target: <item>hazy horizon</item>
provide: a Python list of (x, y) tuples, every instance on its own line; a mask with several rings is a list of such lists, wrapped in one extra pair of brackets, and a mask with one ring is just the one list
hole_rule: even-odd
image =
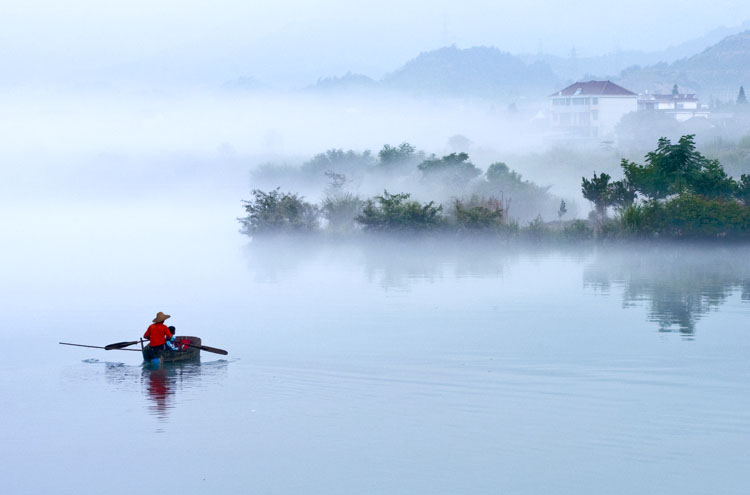
[[(0, 61), (5, 69), (5, 84), (55, 84), (94, 87), (123, 84), (147, 85), (176, 84), (213, 86), (242, 77), (254, 77), (272, 86), (301, 87), (323, 77), (341, 75), (351, 70), (377, 79), (424, 51), (454, 44), (460, 47), (491, 46), (514, 54), (541, 53), (566, 56), (574, 47), (579, 58), (631, 50), (654, 52), (703, 36), (720, 27), (737, 26), (750, 17), (750, 6), (740, 1), (720, 1), (708, 6), (666, 3), (629, 2), (627, 11), (621, 8), (601, 9), (599, 2), (577, 2), (575, 10), (538, 1), (511, 6), (490, 5), (473, 0), (460, 5), (442, 1), (429, 3), (359, 2), (355, 5), (337, 0), (326, 0), (313, 5), (290, 0), (270, 5), (246, 5), (240, 2), (223, 2), (219, 5), (166, 1), (153, 6), (142, 0), (102, 4), (81, 0), (59, 5), (52, 2), (8, 0), (0, 8)], [(679, 22), (672, 22), (679, 8)]]

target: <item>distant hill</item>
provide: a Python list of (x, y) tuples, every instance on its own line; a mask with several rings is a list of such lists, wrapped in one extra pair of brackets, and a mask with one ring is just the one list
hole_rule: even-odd
[(675, 83), (685, 92), (698, 92), (704, 101), (709, 96), (719, 97), (735, 95), (740, 85), (750, 86), (750, 30), (725, 38), (716, 44), (695, 55), (678, 60), (670, 64), (663, 63), (645, 67), (632, 67), (625, 70), (613, 80), (619, 84), (635, 92), (654, 91), (667, 92)]
[(554, 90), (559, 81), (548, 65), (541, 62), (526, 64), (520, 58), (491, 47), (476, 47), (464, 49), (451, 46), (422, 53), (382, 79), (381, 84), (387, 88), (423, 94), (469, 97), (502, 97), (537, 96)]
[(378, 87), (378, 83), (369, 77), (364, 75), (347, 72), (344, 76), (338, 77), (321, 78), (315, 84), (305, 88), (312, 91), (325, 92), (341, 92), (339, 91), (354, 92), (365, 91), (374, 89)]
[(647, 52), (634, 50), (618, 51), (596, 56), (581, 56), (572, 50), (569, 56), (559, 56), (541, 53), (537, 54), (524, 54), (519, 56), (525, 63), (532, 63), (538, 61), (548, 64), (555, 74), (563, 80), (570, 81), (613, 78), (625, 69), (636, 65), (647, 66), (663, 63), (671, 63), (677, 60), (689, 57), (706, 49), (720, 42), (725, 38), (750, 29), (750, 19), (737, 26), (731, 27), (719, 27), (703, 35), (665, 49)]

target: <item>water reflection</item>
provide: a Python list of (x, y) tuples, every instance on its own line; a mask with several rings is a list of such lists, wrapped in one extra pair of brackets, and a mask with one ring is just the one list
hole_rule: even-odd
[[(156, 415), (159, 419), (166, 419), (168, 411), (173, 407), (173, 400), (174, 388), (177, 377), (177, 371), (170, 365), (169, 370), (164, 366), (157, 366), (154, 370), (154, 365), (144, 365), (143, 372), (143, 381), (145, 384), (147, 396), (152, 402), (149, 408), (152, 414)], [(180, 379), (182, 379), (182, 374), (180, 373)]]
[(227, 359), (207, 362), (195, 361), (187, 363), (164, 363), (157, 365), (150, 363), (145, 363), (139, 366), (132, 366), (119, 363), (106, 363), (105, 373), (107, 382), (120, 388), (127, 389), (140, 386), (141, 391), (148, 401), (147, 405), (149, 413), (154, 416), (160, 421), (168, 421), (169, 413), (180, 404), (180, 395), (194, 389), (198, 389), (204, 386), (213, 385), (226, 374), (228, 363)]
[(150, 413), (162, 421), (167, 421), (169, 412), (178, 404), (177, 394), (188, 390), (202, 387), (202, 379), (207, 376), (211, 377), (210, 383), (215, 383), (215, 376), (222, 375), (226, 372), (228, 361), (224, 360), (212, 361), (214, 362), (203, 363), (196, 361), (185, 363), (164, 363), (157, 365), (150, 363), (144, 363), (142, 367), (141, 380), (142, 388), (150, 403), (148, 407)]
[(584, 270), (584, 286), (608, 293), (612, 285), (623, 286), (624, 307), (647, 303), (649, 310), (649, 320), (657, 324), (662, 332), (678, 331), (687, 338), (692, 338), (695, 333), (697, 322), (708, 313), (716, 310), (738, 291), (743, 301), (750, 301), (750, 266), (747, 262), (750, 249), (742, 247), (724, 248), (700, 246), (661, 246), (648, 248), (641, 246), (631, 251), (615, 250), (602, 250)]
[(247, 247), (246, 255), (256, 280), (260, 282), (278, 282), (284, 279), (293, 279), (307, 268), (318, 263), (334, 265), (337, 270), (348, 269), (359, 272), (363, 270), (368, 282), (376, 283), (386, 289), (407, 289), (416, 281), (432, 282), (447, 278), (486, 278), (501, 277), (506, 267), (524, 257), (548, 257), (552, 254), (557, 254), (578, 262), (590, 255), (591, 247), (559, 247), (554, 249), (493, 238), (463, 238), (455, 236), (429, 236), (413, 238), (401, 238), (390, 236), (363, 235), (352, 239), (289, 237), (265, 238), (254, 239)]

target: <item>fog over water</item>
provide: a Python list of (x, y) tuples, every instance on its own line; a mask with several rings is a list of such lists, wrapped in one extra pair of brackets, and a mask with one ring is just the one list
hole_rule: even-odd
[[(408, 4), (398, 16), (386, 1), (355, 6), (332, 0), (316, 6), (290, 1), (272, 6), (126, 2), (105, 6), (93, 3), (5, 2), (0, 8), (0, 58), (10, 74), (0, 84), (0, 302), (4, 351), (0, 372), (0, 494), (113, 493), (175, 489), (182, 493), (345, 494), (633, 493), (742, 494), (750, 484), (747, 457), (750, 434), (749, 246), (737, 243), (536, 243), (497, 237), (336, 235), (249, 237), (240, 233), (243, 203), (255, 188), (296, 192), (317, 203), (331, 191), (324, 168), (305, 175), (316, 155), (332, 149), (352, 152), (365, 166), (348, 173), (344, 189), (365, 199), (386, 190), (447, 204), (467, 191), (425, 181), (415, 163), (397, 179), (373, 169), (383, 145), (413, 144), (419, 159), (466, 151), (480, 172), (501, 161), (544, 200), (515, 200), (508, 211), (524, 226), (532, 218), (563, 224), (556, 212), (561, 199), (569, 205), (566, 220), (586, 218), (592, 206), (581, 198), (581, 176), (604, 171), (617, 175), (621, 157), (641, 160), (645, 151), (604, 142), (588, 148), (547, 140), (540, 115), (547, 99), (451, 97), (383, 91), (327, 93), (308, 88), (317, 78), (359, 70), (378, 78), (423, 50), (453, 43), (499, 45), (508, 50), (534, 52), (542, 32), (546, 51), (567, 53), (572, 44), (584, 43), (581, 53), (607, 53), (622, 35), (622, 48), (645, 50), (682, 42), (715, 27), (744, 19), (745, 3), (727, 1), (708, 7), (682, 6), (682, 31), (654, 29), (652, 20), (675, 6), (632, 4), (650, 12), (625, 35), (621, 11), (596, 7), (602, 21), (591, 28), (590, 16), (551, 5)], [(140, 352), (64, 346), (60, 342), (97, 346), (140, 338), (158, 310), (169, 314), (178, 334), (199, 336), (205, 345), (229, 350), (226, 356), (202, 352), (200, 360), (172, 366), (144, 364)], [(251, 91), (225, 84), (243, 76), (258, 77), (264, 85)], [(310, 40), (304, 50), (288, 49), (297, 40)], [(735, 171), (747, 172), (739, 152)]]
[[(10, 351), (2, 363), (3, 420), (0, 439), (6, 447), (0, 471), (9, 494), (60, 491), (128, 493), (143, 486), (143, 475), (122, 476), (123, 466), (140, 466), (148, 455), (168, 454), (174, 466), (162, 475), (184, 477), (181, 466), (190, 466), (191, 477), (183, 492), (228, 491), (350, 493), (408, 493), (585, 492), (631, 493), (638, 491), (741, 493), (749, 481), (744, 467), (750, 430), (746, 325), (750, 279), (746, 247), (543, 248), (492, 242), (378, 240), (251, 242), (237, 233), (235, 197), (198, 201), (194, 195), (166, 194), (128, 200), (28, 201), (21, 210), (3, 207), (1, 240), (9, 263), (3, 264), (0, 291), (4, 308), (4, 342)], [(204, 344), (229, 349), (227, 358), (203, 352), (201, 362), (164, 368), (143, 367), (139, 353), (59, 346), (58, 341), (100, 345), (138, 337), (158, 309), (169, 312), (180, 333), (202, 336)], [(30, 486), (27, 478), (41, 469), (48, 474)]]

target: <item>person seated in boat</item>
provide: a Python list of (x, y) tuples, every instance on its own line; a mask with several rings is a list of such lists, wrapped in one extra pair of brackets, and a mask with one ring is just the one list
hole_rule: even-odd
[(152, 323), (145, 332), (143, 337), (149, 340), (149, 347), (154, 350), (160, 352), (165, 349), (165, 344), (167, 340), (173, 338), (173, 335), (168, 327), (163, 323), (172, 315), (167, 315), (162, 312), (158, 312)]
[(181, 349), (175, 344), (175, 340), (176, 330), (174, 326), (169, 326), (168, 328), (170, 332), (172, 335), (172, 337), (166, 341), (166, 346), (173, 351), (178, 351)]

